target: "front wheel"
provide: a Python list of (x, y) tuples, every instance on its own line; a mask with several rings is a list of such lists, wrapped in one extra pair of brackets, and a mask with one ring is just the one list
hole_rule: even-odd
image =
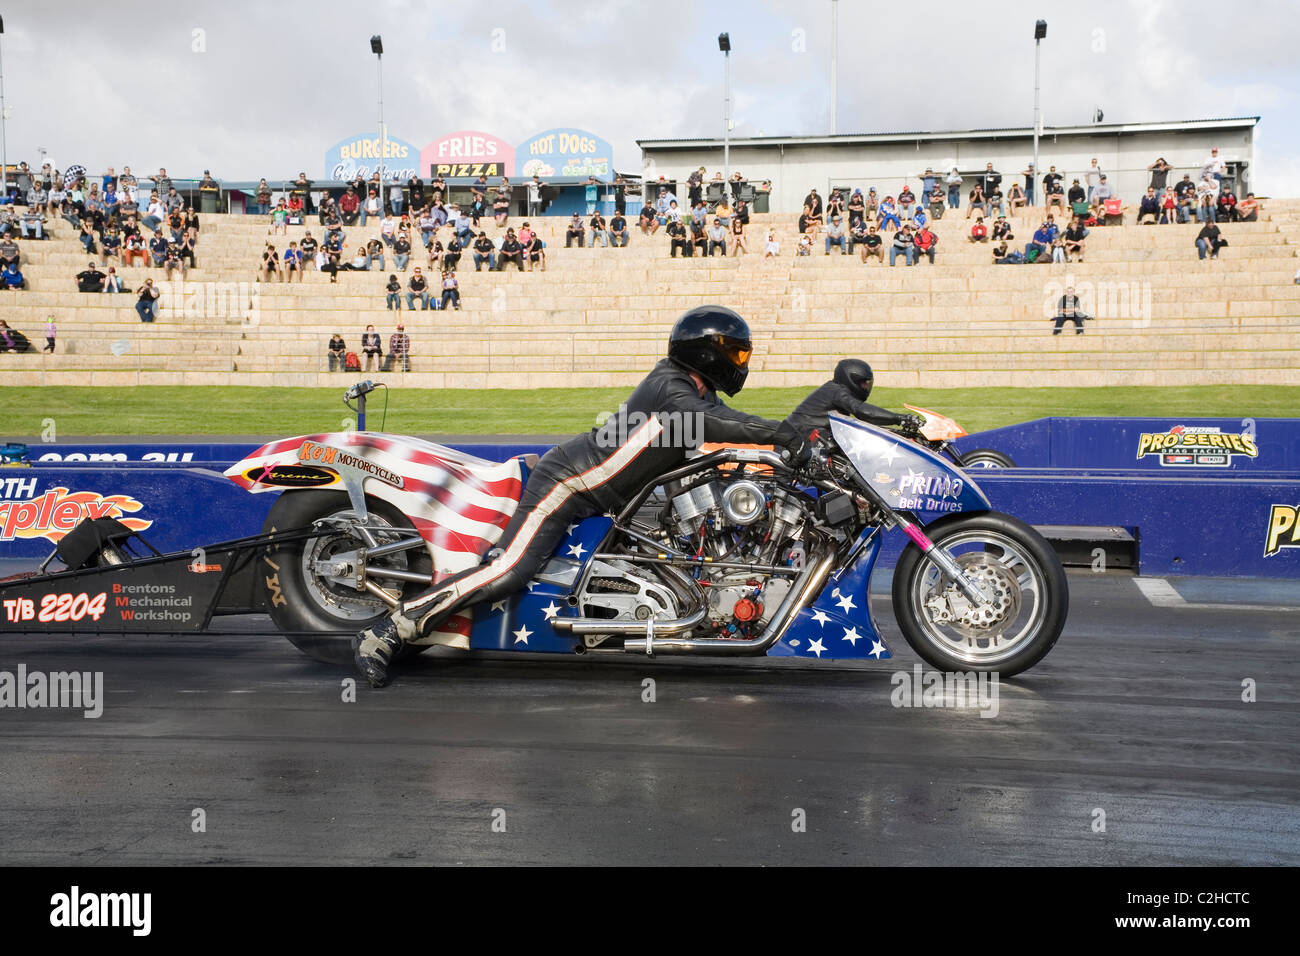
[(926, 527), (926, 534), (993, 599), (983, 606), (973, 606), (959, 588), (912, 542), (904, 551), (893, 574), (892, 600), (896, 619), (908, 643), (929, 664), (944, 671), (988, 671), (1010, 676), (1032, 667), (1048, 653), (1061, 634), (1068, 612), (1068, 584), (1060, 560), (1045, 539), (1030, 526), (1006, 514), (990, 512), (972, 516), (951, 516)]
[(1017, 468), (1016, 462), (1009, 456), (1004, 453), (991, 449), (976, 449), (960, 454), (960, 463), (962, 468)]

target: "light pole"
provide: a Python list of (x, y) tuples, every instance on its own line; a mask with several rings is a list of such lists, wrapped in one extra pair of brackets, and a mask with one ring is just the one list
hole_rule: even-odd
[[(8, 193), (7, 164), (7, 139), (5, 131), (5, 111), (3, 89), (2, 55), (0, 57), (0, 190), (6, 197)], [(0, 37), (4, 32), (3, 20), (0, 16)]]
[(830, 133), (834, 136), (837, 132), (837, 55), (838, 33), (838, 0), (831, 0), (832, 10), (831, 22), (830, 95)]
[(1034, 33), (1035, 47), (1034, 119), (1033, 140), (1033, 175), (1035, 179), (1039, 179), (1039, 135), (1041, 122), (1039, 93), (1040, 81), (1041, 40), (1047, 35), (1047, 22), (1041, 19), (1036, 21)]
[(730, 73), (729, 58), (731, 47), (729, 33), (721, 33), (718, 37), (719, 50), (724, 53), (724, 190), (730, 189), (729, 158), (729, 133), (731, 124), (730, 113)]
[[(378, 168), (379, 176), (379, 200), (382, 211), (385, 200), (386, 183), (385, 176), (384, 160), (386, 153), (386, 131), (383, 119), (382, 81), (382, 59), (383, 47), (381, 35), (373, 35), (370, 39), (371, 50), (377, 56), (378, 74), (378, 99), (380, 146), (379, 164)], [(367, 200), (362, 196), (363, 203)]]

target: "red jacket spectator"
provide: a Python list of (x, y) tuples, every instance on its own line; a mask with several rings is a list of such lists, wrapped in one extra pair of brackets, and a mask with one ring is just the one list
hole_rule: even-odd
[(341, 211), (349, 214), (358, 212), (360, 205), (360, 199), (354, 192), (345, 192), (337, 202)]

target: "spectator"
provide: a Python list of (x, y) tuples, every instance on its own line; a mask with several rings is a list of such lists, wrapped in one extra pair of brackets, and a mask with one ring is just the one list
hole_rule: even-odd
[(1099, 174), (1099, 180), (1097, 185), (1092, 187), (1089, 199), (1092, 213), (1099, 219), (1103, 218), (1106, 201), (1114, 197), (1114, 193), (1107, 181), (1105, 174)]
[(104, 278), (104, 286), (102, 292), (105, 294), (116, 294), (123, 292), (123, 284), (121, 279), (116, 272), (115, 267), (110, 266)]
[(1087, 194), (1081, 184), (1079, 179), (1075, 178), (1068, 194), (1068, 199), (1071, 210), (1074, 215), (1083, 216), (1089, 215), (1089, 205), (1087, 199)]
[(506, 227), (508, 223), (508, 218), (510, 207), (510, 198), (509, 194), (503, 187), (499, 187), (493, 202), (493, 212), (494, 218), (498, 227)]
[(526, 249), (534, 233), (531, 228), (530, 223), (526, 221), (518, 232), (518, 238), (522, 247)]
[(44, 229), (45, 220), (41, 205), (31, 204), (25, 209), (20, 221), (21, 237), (26, 238), (32, 238), (40, 240), (47, 238)]
[(1220, 248), (1227, 245), (1227, 241), (1221, 237), (1217, 224), (1212, 221), (1206, 221), (1202, 227), (1195, 241), (1199, 259), (1204, 260), (1208, 256), (1212, 259), (1217, 259)]
[(1147, 167), (1152, 173), (1149, 186), (1158, 195), (1162, 194), (1167, 186), (1167, 177), (1172, 168), (1162, 156)]
[(922, 191), (921, 198), (921, 204), (928, 207), (932, 201), (933, 193), (935, 192), (938, 180), (931, 167), (926, 167), (925, 171), (921, 178)]
[(1236, 209), (1237, 221), (1242, 222), (1257, 222), (1260, 209), (1260, 205), (1253, 192), (1248, 192), (1245, 198), (1238, 203)]
[(864, 243), (868, 233), (866, 221), (862, 219), (851, 221), (848, 234), (847, 254), (852, 255), (856, 247)]
[(83, 246), (83, 249), (86, 254), (95, 254), (97, 250), (96, 239), (97, 237), (90, 219), (83, 219), (80, 224), (80, 229), (78, 237)]
[(733, 217), (730, 226), (730, 230), (732, 246), (732, 255), (735, 257), (748, 252), (745, 237), (745, 223), (738, 217)]
[(883, 238), (878, 232), (875, 225), (868, 223), (866, 235), (862, 241), (861, 261), (865, 264), (869, 257), (875, 257), (883, 266), (884, 262), (884, 249)]
[(616, 212), (609, 223), (608, 233), (614, 247), (626, 247), (628, 242), (629, 236), (626, 219), (623, 213)]
[(21, 255), (20, 247), (6, 234), (2, 240), (0, 240), (0, 268), (4, 267), (10, 264), (20, 265)]
[(689, 231), (688, 239), (692, 247), (692, 255), (698, 249), (699, 255), (703, 257), (708, 254), (708, 240), (702, 223), (696, 223), (692, 222)]
[(388, 354), (385, 358), (381, 371), (390, 371), (397, 360), (401, 359), (403, 372), (410, 372), (410, 340), (404, 329), (404, 325), (399, 322), (396, 327), (396, 331), (390, 336)]
[(110, 257), (120, 263), (122, 242), (121, 237), (116, 228), (108, 229), (102, 238), (100, 255), (101, 265), (106, 265)]
[[(992, 249), (992, 259), (994, 264), (1005, 264), (1008, 259), (1008, 244), (1005, 239), (996, 243)], [(1019, 257), (1019, 253), (1014, 254)]]
[(443, 273), (441, 308), (445, 311), (450, 303), (456, 310), (460, 311), (460, 296), (457, 281), (454, 270)]
[(408, 233), (399, 232), (394, 244), (393, 251), (395, 265), (398, 271), (405, 272), (409, 261), (411, 246)]
[(339, 214), (343, 225), (350, 226), (357, 224), (360, 214), (361, 201), (354, 187), (349, 185), (338, 201)]
[(1004, 197), (1000, 187), (995, 186), (992, 192), (987, 195), (987, 215), (991, 216), (995, 214), (999, 216), (1005, 215), (1004, 202)]
[(722, 200), (715, 205), (714, 210), (714, 215), (721, 221), (724, 228), (729, 227), (731, 220), (735, 214), (735, 210), (730, 204), (725, 195)]
[(1208, 176), (1213, 179), (1217, 186), (1227, 171), (1226, 163), (1219, 154), (1219, 149), (1214, 146), (1202, 166), (1202, 177)]
[(309, 230), (305, 230), (304, 236), (299, 245), (301, 256), (301, 265), (304, 272), (308, 264), (315, 265), (316, 257), (318, 251), (319, 245), (317, 241), (312, 235)]
[(14, 262), (9, 262), (0, 273), (0, 288), (7, 290), (22, 290), (26, 289), (26, 281), (19, 268), (18, 264)]
[(384, 210), (383, 202), (376, 187), (368, 189), (366, 198), (361, 207), (360, 224), (365, 225), (368, 218), (377, 217), (382, 218)]
[(1026, 244), (1024, 252), (1025, 260), (1032, 263), (1046, 256), (1050, 249), (1054, 236), (1053, 232), (1048, 227), (1048, 223), (1044, 221), (1034, 233), (1030, 242)]
[(669, 211), (676, 208), (676, 196), (669, 190), (661, 186), (655, 206), (656, 212), (656, 222), (658, 227), (664, 227), (669, 223)]
[(913, 242), (915, 247), (914, 262), (919, 261), (921, 257), (928, 257), (930, 263), (934, 264), (935, 251), (939, 238), (923, 224), (913, 237)]
[[(406, 297), (409, 310), (415, 310), (414, 302), (417, 297), (421, 301), (421, 310), (428, 310), (430, 298), (427, 281), (422, 273), (421, 268), (416, 266), (408, 284), (408, 291)], [(390, 343), (390, 355), (393, 350)]]
[(566, 230), (565, 247), (570, 248), (575, 238), (579, 247), (585, 246), (585, 228), (580, 218), (578, 213), (574, 213)]
[(517, 265), (519, 271), (524, 272), (524, 253), (523, 246), (512, 228), (508, 228), (505, 238), (498, 252), (497, 261), (497, 271), (504, 271), (507, 264), (512, 262)]
[(57, 326), (55, 322), (55, 317), (51, 314), (47, 318), (44, 330), (47, 344), (42, 352), (48, 351), (53, 355), (56, 349)]
[(1155, 191), (1154, 187), (1149, 186), (1141, 199), (1136, 222), (1137, 226), (1143, 224), (1144, 217), (1150, 216), (1152, 224), (1158, 224), (1160, 215), (1160, 200)]
[(495, 271), (496, 265), (495, 245), (487, 235), (485, 231), (480, 231), (477, 238), (473, 244), (473, 251), (472, 255), (476, 272), (481, 271), (481, 267), (484, 262), (488, 263), (489, 271)]
[(806, 213), (811, 217), (822, 217), (824, 209), (822, 200), (814, 186), (805, 198), (803, 204)]
[(893, 267), (898, 256), (902, 254), (906, 265), (910, 266), (914, 264), (915, 247), (910, 226), (905, 224), (896, 233), (890, 249), (889, 260), (889, 265)]
[(976, 219), (976, 223), (972, 226), (969, 237), (969, 241), (974, 242), (985, 242), (988, 238), (988, 229), (984, 222), (984, 218), (981, 216)]
[(1083, 321), (1091, 317), (1082, 311), (1079, 297), (1075, 293), (1074, 286), (1068, 286), (1060, 299), (1058, 305), (1058, 313), (1054, 320), (1053, 335), (1059, 335), (1066, 321), (1072, 321), (1076, 328), (1076, 336), (1084, 333)]
[(1236, 222), (1237, 200), (1230, 187), (1223, 188), (1218, 197), (1217, 206), (1217, 221), (1224, 222)]
[(829, 198), (826, 205), (824, 219), (828, 219), (833, 216), (838, 215), (842, 217), (844, 212), (844, 200), (840, 190), (836, 189), (831, 191)]
[(76, 278), (78, 291), (86, 293), (100, 293), (104, 290), (105, 274), (98, 267), (96, 263), (92, 261), (88, 265), (87, 269), (77, 274)]
[(902, 224), (897, 211), (894, 200), (892, 196), (887, 196), (884, 201), (880, 203), (877, 225), (883, 230), (892, 222), (894, 229), (901, 228)]
[(773, 230), (769, 229), (765, 241), (764, 259), (778, 258), (780, 249), (779, 243), (775, 237)]
[(318, 269), (329, 274), (331, 283), (337, 283), (337, 273), (342, 268), (341, 261), (343, 247), (337, 236), (331, 234), (326, 240), (317, 257)]
[(837, 246), (842, 256), (848, 254), (848, 248), (846, 232), (839, 215), (832, 215), (830, 223), (826, 226), (825, 239), (825, 255), (829, 255), (832, 246)]
[(1018, 209), (1024, 208), (1033, 204), (1029, 201), (1027, 193), (1023, 190), (1018, 182), (1013, 182), (1006, 196), (1009, 214), (1014, 216)]
[(542, 203), (541, 190), (550, 185), (541, 180), (539, 175), (535, 174), (527, 186), (528, 215), (531, 217), (540, 215), (542, 210)]
[(963, 181), (962, 177), (958, 171), (957, 167), (953, 167), (950, 173), (946, 176), (944, 181), (947, 186), (947, 197), (949, 209), (958, 209), (960, 205), (960, 192)]
[(1066, 195), (1062, 176), (1056, 172), (1056, 167), (1051, 165), (1049, 173), (1043, 179), (1046, 202), (1046, 209), (1049, 213), (1054, 207), (1059, 209), (1062, 214), (1066, 214)]
[(287, 235), (287, 223), (289, 211), (284, 198), (281, 198), (272, 212), (272, 234), (283, 234)]
[(276, 275), (277, 281), (283, 281), (283, 276), (280, 264), (280, 258), (274, 246), (268, 243), (265, 248), (262, 257), (262, 264), (259, 277), (259, 281), (269, 282), (272, 275)]
[(457, 236), (453, 236), (449, 242), (442, 261), (443, 271), (453, 271), (458, 266), (464, 247), (460, 240)]
[(980, 178), (979, 183), (985, 196), (991, 196), (995, 189), (999, 187), (1002, 180), (1001, 174), (994, 169), (992, 161), (986, 164), (986, 169)]
[(1094, 192), (1105, 178), (1096, 158), (1093, 158), (1086, 173), (1087, 183), (1090, 195)]
[(545, 244), (538, 233), (531, 233), (528, 244), (521, 244), (523, 251), (527, 258), (529, 265), (529, 271), (535, 270), (540, 262), (541, 272), (546, 270)]
[(905, 184), (898, 198), (898, 209), (900, 214), (904, 221), (911, 221), (913, 212), (915, 204), (915, 197), (909, 186)]
[[(255, 193), (256, 204), (255, 213), (261, 215), (267, 215), (271, 210), (272, 192), (265, 178), (261, 178)], [(170, 185), (165, 188), (160, 185), (170, 202)]]
[(605, 220), (599, 211), (594, 211), (591, 215), (588, 225), (590, 225), (593, 249), (599, 240), (600, 245), (607, 248), (609, 243), (608, 226)]
[[(362, 336), (362, 352), (365, 357), (365, 364), (364, 371), (372, 371), (382, 357), (381, 339), (373, 324), (368, 324)], [(396, 285), (400, 294), (400, 288), (395, 275), (390, 275), (390, 286)], [(400, 296), (395, 307), (400, 313)], [(390, 299), (394, 297), (390, 293)]]
[(143, 285), (135, 291), (139, 298), (135, 307), (142, 323), (153, 323), (155, 319), (157, 301), (160, 295), (159, 291), (154, 286), (152, 278), (146, 278)]
[(865, 200), (865, 213), (864, 217), (868, 223), (874, 222), (879, 226), (879, 213), (880, 201), (875, 187), (870, 187)]
[(310, 215), (314, 213), (314, 205), (311, 194), (312, 185), (304, 172), (300, 172), (299, 176), (291, 185), (292, 195), (300, 199), (306, 214)]
[[(1022, 172), (1024, 180), (1023, 195), (1026, 206), (1033, 206), (1035, 202), (1034, 187), (1037, 174), (1034, 163), (1030, 162)], [(1013, 194), (1022, 191), (1017, 188), (1019, 184), (1013, 182), (1012, 186), (1007, 193), (1008, 201), (1014, 203)], [(1016, 207), (1013, 203), (1012, 208), (1013, 215)]]
[(1064, 251), (1066, 262), (1070, 261), (1069, 256), (1073, 253), (1077, 253), (1079, 262), (1083, 262), (1087, 238), (1089, 233), (1080, 217), (1073, 217), (1064, 234)]
[(300, 283), (302, 279), (302, 250), (298, 248), (298, 243), (290, 241), (288, 249), (284, 250), (284, 270), (283, 274), (285, 282), (292, 282), (295, 275)]
[(968, 201), (967, 219), (970, 219), (973, 214), (978, 210), (979, 214), (978, 218), (982, 218), (988, 214), (987, 203), (983, 187), (979, 182), (973, 188), (969, 196)]
[(851, 231), (856, 228), (857, 224), (865, 220), (866, 212), (866, 203), (860, 188), (855, 188), (851, 196), (847, 205), (847, 209), (849, 218), (849, 227)]
[(383, 244), (378, 237), (373, 237), (370, 241), (364, 245), (364, 249), (367, 261), (366, 266), (367, 269), (376, 269), (381, 271), (386, 268), (386, 264)]
[(6, 321), (0, 319), (0, 352), (13, 353), (24, 353), (30, 351), (30, 343), (26, 336), (14, 329), (10, 328)]
[(1057, 235), (1053, 239), (1050, 246), (1051, 252), (1051, 261), (1054, 263), (1064, 263), (1068, 261), (1065, 251), (1064, 240), (1061, 235)]
[(643, 205), (638, 218), (638, 224), (643, 236), (652, 236), (657, 230), (659, 226), (654, 208), (647, 200)]
[(811, 255), (812, 242), (810, 236), (806, 233), (799, 235), (795, 250), (795, 255), (799, 257), (803, 257)]
[(386, 295), (386, 309), (393, 311), (401, 311), (401, 285), (395, 274), (391, 274), (385, 287)]
[(711, 258), (715, 251), (720, 250), (723, 257), (727, 256), (727, 230), (722, 224), (720, 219), (715, 218), (713, 224), (707, 231), (708, 242), (707, 249), (708, 254)]
[(328, 353), (328, 368), (330, 372), (345, 370), (345, 360), (347, 349), (344, 339), (336, 332), (329, 341), (327, 349)]
[(148, 265), (148, 253), (144, 238), (136, 231), (127, 237), (123, 247), (122, 258), (124, 266), (131, 267), (138, 261), (143, 265)]
[(1158, 222), (1162, 223), (1175, 224), (1178, 220), (1178, 201), (1173, 186), (1166, 186), (1160, 199), (1161, 216)]
[(937, 188), (931, 192), (929, 205), (928, 207), (931, 218), (936, 221), (942, 218), (947, 208), (944, 193)]
[(433, 238), (426, 244), (427, 260), (427, 266), (431, 273), (440, 273), (443, 269), (443, 261), (446, 251), (439, 240)]
[(1218, 182), (1207, 173), (1203, 175), (1201, 181), (1196, 188), (1196, 211), (1198, 223), (1210, 223), (1216, 221), (1216, 212), (1219, 187)]
[(415, 211), (421, 210), (425, 205), (424, 186), (421, 179), (418, 175), (414, 175), (407, 181), (407, 196), (410, 210)]

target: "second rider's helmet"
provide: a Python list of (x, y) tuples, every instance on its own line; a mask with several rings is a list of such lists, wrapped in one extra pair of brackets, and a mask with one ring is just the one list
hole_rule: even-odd
[(848, 387), (856, 399), (865, 402), (874, 384), (874, 376), (870, 365), (865, 361), (858, 359), (844, 359), (837, 364), (834, 375), (834, 381)]

